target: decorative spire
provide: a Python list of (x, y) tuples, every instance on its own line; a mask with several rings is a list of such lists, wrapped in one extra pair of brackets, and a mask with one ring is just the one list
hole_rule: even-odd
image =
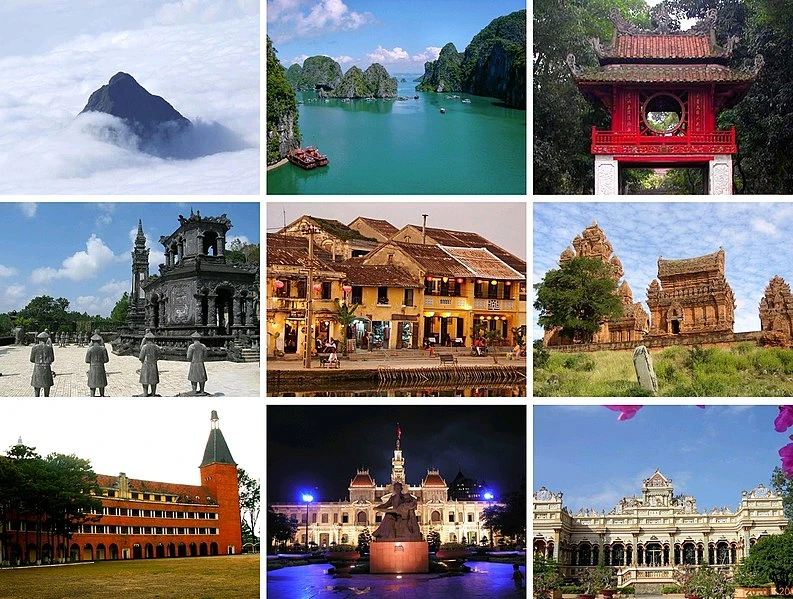
[(142, 224), (142, 220), (139, 219), (139, 223), (138, 228), (137, 235), (135, 239), (135, 243), (136, 247), (141, 247), (141, 248), (145, 247), (146, 239), (143, 229)]
[(17, 445), (24, 445), (21, 435), (18, 439)]
[(219, 419), (216, 411), (212, 409), (211, 416), (211, 428), (201, 465), (201, 467), (216, 463), (236, 465), (223, 435), (219, 427)]
[(401, 433), (401, 429), (399, 423), (397, 423), (397, 434), (396, 449), (398, 450), (400, 449)]

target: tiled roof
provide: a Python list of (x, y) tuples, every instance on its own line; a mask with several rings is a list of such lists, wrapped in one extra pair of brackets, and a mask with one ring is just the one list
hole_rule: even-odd
[(658, 263), (658, 276), (660, 277), (694, 273), (715, 271), (723, 274), (725, 257), (724, 250), (720, 249), (719, 251), (703, 256), (692, 258), (676, 260), (666, 260), (659, 258)]
[(525, 278), (522, 274), (510, 267), (504, 262), (487, 250), (482, 248), (471, 248), (445, 247), (441, 246), (441, 249), (459, 261), (464, 265), (472, 272), (474, 276), (490, 279), (507, 279), (512, 280)]
[[(522, 274), (526, 273), (526, 262), (515, 256), (477, 233), (461, 231), (453, 231), (445, 229), (426, 227), (426, 234), (434, 240), (440, 245), (452, 247), (463, 247), (486, 248), (510, 266)], [(417, 229), (421, 231), (421, 226), (415, 225), (410, 225)]]
[(434, 245), (428, 245), (399, 242), (390, 242), (401, 249), (403, 252), (415, 260), (428, 274), (433, 276), (462, 277), (470, 277), (474, 276), (471, 271), (458, 261), (440, 248)]
[[(308, 260), (308, 242), (306, 238), (287, 235), (273, 234), (267, 234), (266, 257), (267, 265), (293, 266), (306, 267)], [(314, 251), (314, 268), (325, 270), (334, 270), (332, 255), (315, 244)]]
[(689, 82), (693, 83), (730, 82), (751, 82), (756, 78), (756, 74), (749, 72), (736, 70), (722, 65), (706, 64), (671, 65), (665, 64), (610, 64), (602, 67), (580, 71), (573, 74), (575, 80), (581, 82), (590, 82), (629, 83), (633, 82), (646, 83), (662, 83)]
[(356, 230), (349, 227), (338, 220), (317, 218), (319, 217), (307, 216), (312, 220), (326, 232), (343, 240), (351, 240), (377, 242), (377, 240), (366, 237)]
[[(200, 503), (206, 503), (207, 497), (211, 497), (209, 490), (201, 486), (172, 483), (167, 483), (128, 478), (129, 488), (131, 492), (173, 495), (178, 495), (180, 503), (183, 500), (196, 501)], [(118, 489), (118, 476), (103, 475), (99, 474), (97, 478), (98, 485), (103, 488), (110, 489)]]
[(364, 222), (387, 238), (389, 238), (399, 230), (389, 222), (385, 220), (366, 218), (368, 217), (359, 217), (354, 220), (360, 220)]
[(613, 47), (605, 49), (604, 55), (630, 59), (693, 59), (719, 57), (723, 56), (723, 50), (718, 49), (715, 53), (711, 45), (709, 36), (671, 35), (619, 35)]
[(426, 476), (423, 482), (422, 481), (422, 486), (426, 487), (430, 486), (447, 487), (446, 483), (437, 471), (429, 471)]
[(369, 474), (368, 470), (361, 471), (359, 470), (356, 475), (354, 479), (353, 478), (350, 484), (350, 487), (372, 487), (376, 485), (373, 480)]
[(393, 264), (379, 265), (352, 264), (349, 260), (336, 265), (337, 270), (344, 272), (350, 284), (358, 286), (382, 286), (412, 288), (419, 288), (423, 287), (414, 276), (402, 268)]
[(223, 435), (220, 429), (212, 429), (207, 442), (201, 466), (204, 466), (217, 463), (223, 464), (236, 465)]

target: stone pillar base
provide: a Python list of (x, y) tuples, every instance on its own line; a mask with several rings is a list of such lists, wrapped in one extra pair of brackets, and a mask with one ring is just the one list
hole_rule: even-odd
[(619, 175), (618, 162), (610, 155), (595, 155), (595, 195), (611, 195), (615, 196), (619, 194)]
[(733, 167), (731, 155), (716, 155), (709, 163), (709, 180), (708, 191), (709, 195), (733, 195)]
[(377, 541), (370, 544), (370, 573), (379, 574), (427, 573), (429, 570), (428, 545), (427, 541)]

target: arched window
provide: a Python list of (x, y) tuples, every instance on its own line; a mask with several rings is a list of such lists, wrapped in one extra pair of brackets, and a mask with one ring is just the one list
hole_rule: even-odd
[(356, 521), (358, 525), (367, 525), (368, 523), (368, 518), (366, 512), (362, 511), (358, 511), (356, 518)]

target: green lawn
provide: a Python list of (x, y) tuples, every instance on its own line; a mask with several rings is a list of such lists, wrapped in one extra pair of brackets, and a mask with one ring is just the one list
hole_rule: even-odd
[[(719, 348), (677, 347), (651, 351), (659, 388), (658, 395), (676, 397), (704, 397), (719, 396), (756, 397), (793, 396), (793, 349), (760, 348), (746, 342), (726, 349)], [(542, 367), (535, 367), (533, 374), (533, 392), (535, 396), (641, 396), (647, 394), (637, 385), (631, 351), (604, 351), (578, 354), (551, 352), (550, 360)]]
[(107, 561), (60, 566), (14, 569), (0, 569), (0, 599), (107, 599), (111, 597), (142, 599), (173, 598), (184, 599), (251, 599), (260, 597), (260, 555), (228, 556), (115, 561)]

